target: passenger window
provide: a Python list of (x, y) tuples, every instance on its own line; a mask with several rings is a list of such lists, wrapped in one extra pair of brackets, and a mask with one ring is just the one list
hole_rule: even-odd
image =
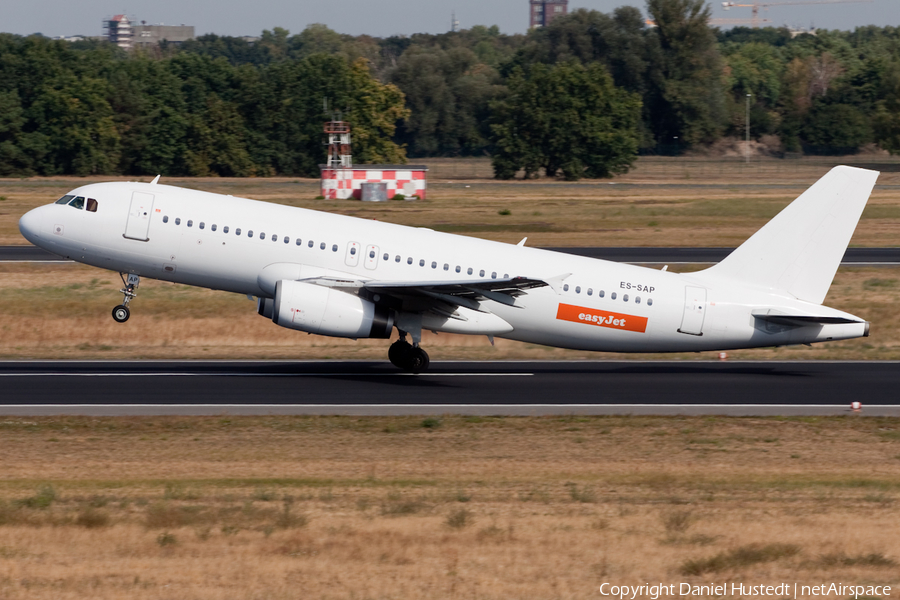
[(89, 212), (97, 212), (98, 204), (97, 200), (92, 198), (88, 198), (87, 201), (86, 210)]
[(169, 218), (167, 217), (169, 216), (164, 216), (163, 219), (163, 223), (168, 223)]
[(650, 306), (652, 306), (653, 302), (652, 298), (647, 300), (647, 305)]
[(263, 232), (260, 232), (259, 237), (260, 239), (264, 240), (266, 236), (267, 235)]
[(412, 257), (408, 257), (407, 262), (408, 265), (412, 265), (413, 261)]
[(199, 229), (201, 229), (201, 230), (205, 228), (205, 224), (204, 222), (200, 222), (199, 225)]
[(314, 244), (314, 241), (310, 240), (308, 243), (308, 247), (311, 248), (313, 248)]
[(443, 270), (446, 271), (450, 270), (449, 269), (449, 264), (445, 263), (443, 266)]
[(482, 268), (482, 270), (480, 270), (479, 275), (480, 277), (484, 277), (485, 276), (485, 272)]
[(563, 291), (567, 291), (569, 290), (569, 286), (568, 284), (564, 284), (563, 289)]
[(384, 253), (382, 260), (384, 261), (388, 261), (389, 259), (389, 255), (388, 253)]
[(580, 286), (576, 286), (575, 291), (578, 295), (579, 294), (581, 293), (581, 289)]
[(434, 260), (431, 264), (431, 268), (434, 269), (438, 268), (437, 267), (437, 264)]
[(180, 218), (176, 218), (175, 221), (175, 225), (180, 225), (181, 221), (181, 219)]
[(69, 203), (74, 197), (73, 195), (65, 195), (55, 202), (57, 204), (64, 205)]
[(588, 288), (587, 293), (588, 296), (591, 296), (593, 292), (592, 288)]
[(509, 275), (505, 273), (504, 272), (503, 278), (505, 279), (509, 279)]
[(217, 226), (216, 224), (212, 224), (211, 227), (211, 231), (215, 232), (217, 230)]
[(296, 239), (296, 244), (297, 246), (301, 246), (302, 242), (303, 241), (299, 238)]
[(248, 230), (248, 237), (251, 238), (253, 237), (253, 232), (252, 230)]
[(457, 265), (455, 268), (455, 272), (458, 273), (462, 272), (461, 271), (461, 266)]
[(283, 241), (285, 244), (289, 244), (290, 240), (291, 239), (287, 236), (285, 236), (283, 240)]
[(601, 290), (598, 293), (598, 297), (601, 298), (603, 298), (605, 295), (605, 291)]
[(277, 234), (272, 234), (271, 241), (276, 242), (277, 242), (278, 238)]
[(395, 262), (399, 263), (401, 260), (401, 259), (400, 255), (396, 255), (395, 258)]
[(496, 272), (492, 272), (491, 277), (492, 279), (496, 279), (497, 278), (497, 274)]
[(424, 259), (420, 259), (419, 261), (419, 265), (420, 267), (424, 267), (425, 263)]
[(616, 292), (612, 292), (611, 295), (611, 299), (614, 300), (618, 297), (617, 296)]
[(228, 234), (229, 232), (229, 228), (228, 226), (224, 226), (223, 229), (223, 233)]
[(629, 297), (628, 294), (625, 294), (623, 297), (623, 302), (627, 302), (629, 301)]
[(641, 302), (641, 300), (640, 296), (636, 296), (635, 298), (635, 302), (636, 304), (640, 304)]
[(375, 257), (375, 253), (373, 249), (369, 254), (369, 258), (373, 258)]
[(350, 252), (351, 256), (354, 256), (356, 253), (356, 249), (355, 247), (351, 247)]
[(320, 244), (320, 249), (323, 250), (326, 248), (326, 243), (322, 242)]
[(473, 270), (471, 267), (467, 269), (467, 273), (468, 275), (472, 275), (473, 274)]
[(188, 220), (187, 223), (187, 227), (192, 227), (193, 223), (193, 221), (192, 220)]
[(335, 252), (339, 251), (338, 250), (338, 245), (336, 244), (335, 243), (332, 247), (332, 251)]
[(85, 200), (84, 197), (78, 196), (69, 202), (69, 205), (79, 210), (83, 209)]
[(236, 236), (240, 236), (241, 234), (241, 228), (236, 228), (235, 233)]

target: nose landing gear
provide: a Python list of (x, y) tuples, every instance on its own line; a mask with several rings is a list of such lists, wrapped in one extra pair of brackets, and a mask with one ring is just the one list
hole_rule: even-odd
[(400, 339), (390, 346), (388, 355), (390, 362), (400, 369), (416, 374), (420, 373), (428, 369), (430, 362), (429, 356), (417, 343), (411, 344), (406, 341), (406, 332), (400, 330)]
[(140, 276), (133, 274), (129, 274), (127, 280), (120, 272), (124, 287), (120, 291), (124, 296), (123, 302), (112, 310), (113, 319), (117, 322), (122, 323), (126, 322), (130, 316), (130, 310), (128, 306), (132, 299), (136, 297), (136, 290), (140, 283)]

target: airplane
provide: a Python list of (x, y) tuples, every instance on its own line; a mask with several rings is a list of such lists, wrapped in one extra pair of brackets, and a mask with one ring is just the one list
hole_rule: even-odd
[(869, 336), (870, 323), (856, 316), (821, 305), (880, 173), (841, 165), (831, 170), (722, 261), (700, 272), (680, 273), (571, 255), (524, 246), (526, 239), (515, 245), (164, 185), (156, 178), (150, 183), (112, 182), (80, 186), (53, 203), (29, 211), (18, 221), (21, 234), (33, 244), (68, 259), (120, 273), (124, 301), (111, 311), (115, 321), (126, 323), (142, 277), (243, 294), (257, 299), (257, 312), (282, 327), (319, 335), (349, 338), (390, 338), (395, 327), (400, 337), (389, 347), (388, 360), (400, 369), (417, 374), (427, 370), (430, 358), (420, 344), (423, 330), (497, 337), (570, 349), (618, 352), (697, 352), (804, 344)]

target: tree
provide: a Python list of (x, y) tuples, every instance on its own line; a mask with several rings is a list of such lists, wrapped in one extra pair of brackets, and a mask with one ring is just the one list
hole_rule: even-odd
[(710, 10), (705, 0), (647, 0), (647, 9), (656, 26), (655, 31), (661, 54), (657, 67), (658, 72), (653, 79), (654, 87), (649, 94), (651, 127), (659, 142), (667, 144), (676, 138), (683, 144), (696, 145), (712, 142), (720, 136), (725, 122), (723, 66), (715, 35), (708, 25)]
[(396, 68), (390, 71), (388, 79), (404, 92), (409, 113), (398, 129), (398, 140), (407, 145), (412, 156), (447, 155), (468, 155), (481, 153), (488, 142), (489, 132), (487, 125), (490, 101), (503, 93), (500, 77), (495, 70), (480, 62), (473, 52), (464, 48), (454, 48), (444, 52), (441, 48), (413, 46), (401, 57)]
[(550, 177), (560, 173), (568, 180), (576, 180), (582, 177), (607, 177), (628, 171), (637, 155), (641, 104), (637, 95), (614, 86), (610, 76), (602, 65), (595, 63), (586, 67), (574, 61), (551, 67), (538, 63), (527, 72), (517, 68), (508, 80), (509, 96), (493, 104), (492, 134), (495, 151), (492, 160), (496, 178), (511, 179), (523, 168), (526, 178), (536, 175), (542, 167)]

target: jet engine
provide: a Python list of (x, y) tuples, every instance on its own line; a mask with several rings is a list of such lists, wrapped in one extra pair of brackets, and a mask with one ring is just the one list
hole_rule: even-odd
[[(302, 282), (287, 280), (278, 280), (276, 285), (271, 318), (278, 325), (288, 328), (328, 336), (352, 338), (389, 338), (394, 324), (393, 313), (388, 309), (356, 295), (331, 288)], [(260, 310), (265, 312), (265, 304)]]

